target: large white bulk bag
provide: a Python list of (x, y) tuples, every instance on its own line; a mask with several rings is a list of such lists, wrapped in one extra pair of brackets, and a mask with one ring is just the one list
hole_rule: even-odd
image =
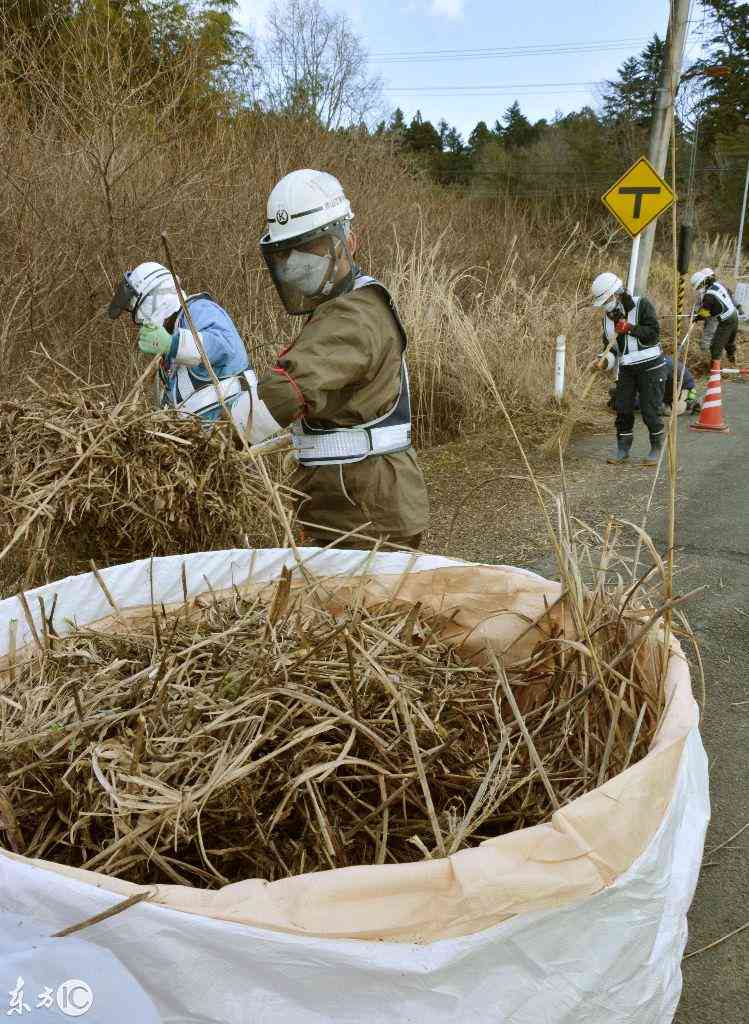
[[(648, 756), (607, 783), (559, 810), (549, 823), (502, 836), (448, 858), (409, 864), (351, 867), (267, 883), (257, 878), (208, 892), (175, 885), (155, 886), (153, 898), (81, 933), (80, 937), (110, 951), (134, 977), (168, 1024), (322, 1024), (326, 1022), (401, 1024), (669, 1024), (681, 991), (680, 963), (686, 941), (686, 915), (695, 888), (709, 813), (707, 768), (686, 661), (674, 644), (667, 675), (668, 710)], [(556, 599), (560, 587), (524, 570), (498, 566), (471, 566), (432, 556), (301, 551), (313, 571), (324, 576), (367, 577), (367, 587), (442, 608), (459, 606), (462, 624), (480, 624), (483, 638), (503, 646), (543, 609), (543, 595)], [(118, 879), (0, 852), (0, 930), (10, 918), (48, 934), (87, 918), (142, 890)], [(184, 563), (189, 596), (275, 579), (294, 560), (288, 551), (230, 551), (142, 561), (101, 571), (109, 592), (121, 610), (182, 604)], [(25, 595), (34, 616), (56, 596), (55, 623), (59, 631), (67, 618), (82, 626), (109, 618), (112, 608), (92, 573), (45, 586)], [(13, 634), (16, 660), (30, 651), (31, 633), (19, 600), (0, 601), (0, 682), (8, 661), (8, 637)], [(8, 971), (0, 972), (0, 993)]]

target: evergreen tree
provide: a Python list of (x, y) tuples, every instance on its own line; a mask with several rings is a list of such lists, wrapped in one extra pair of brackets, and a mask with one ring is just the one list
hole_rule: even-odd
[(437, 128), (440, 139), (440, 147), (444, 152), (447, 148), (447, 137), (450, 130), (450, 126), (446, 120), (443, 117), (438, 123)]
[(404, 142), (407, 147), (415, 152), (424, 154), (441, 152), (442, 149), (440, 135), (430, 121), (424, 121), (418, 109), (404, 135)]
[(699, 72), (718, 67), (726, 69), (724, 74), (706, 76), (704, 95), (699, 105), (701, 138), (708, 145), (713, 144), (719, 135), (727, 135), (749, 124), (749, 3), (739, 3), (734, 0), (700, 0), (708, 16), (713, 32), (708, 44), (709, 48), (707, 56), (692, 67), (690, 71)]
[(522, 112), (518, 101), (515, 101), (506, 111), (503, 119), (504, 123), (501, 129), (501, 137), (507, 147), (513, 149), (523, 148), (532, 144), (538, 136), (538, 132)]
[(606, 123), (613, 125), (627, 124), (642, 127), (649, 126), (654, 108), (657, 88), (664, 57), (665, 44), (656, 33), (639, 56), (627, 58), (618, 71), (618, 79), (608, 82), (603, 101), (603, 116)]
[(484, 145), (491, 141), (496, 141), (496, 136), (488, 127), (484, 120), (478, 122), (472, 131), (469, 136), (467, 145), (470, 152), (473, 155), (477, 154)]
[(458, 155), (464, 152), (464, 146), (461, 134), (457, 130), (455, 127), (451, 127), (446, 135), (444, 145), (449, 153)]
[(397, 107), (391, 116), (388, 125), (388, 131), (391, 133), (401, 135), (405, 132), (406, 126), (403, 112), (401, 108)]

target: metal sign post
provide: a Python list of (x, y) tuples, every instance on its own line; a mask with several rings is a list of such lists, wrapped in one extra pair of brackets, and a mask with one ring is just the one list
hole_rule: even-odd
[(637, 234), (633, 239), (627, 282), (627, 291), (631, 296), (634, 291), (641, 236), (641, 234)]

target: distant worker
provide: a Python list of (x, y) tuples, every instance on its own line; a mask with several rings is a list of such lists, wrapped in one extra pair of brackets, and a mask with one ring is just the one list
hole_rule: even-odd
[[(676, 364), (677, 415), (687, 412), (698, 411), (699, 404), (697, 400), (696, 381), (689, 369), (679, 360)], [(664, 356), (664, 367), (665, 381), (663, 402), (669, 414), (673, 398), (673, 387), (674, 365), (673, 359), (669, 356)]]
[[(408, 338), (389, 292), (379, 281), (362, 273), (354, 261), (358, 241), (350, 226), (354, 214), (338, 180), (328, 173), (304, 168), (285, 175), (271, 191), (267, 205), (267, 230), (259, 245), (284, 309), (292, 316), (307, 316), (307, 321), (293, 343), (280, 353), (277, 363), (259, 383), (258, 392), (279, 425), (290, 427), (298, 469), (290, 484), (300, 492), (299, 513), (307, 543), (322, 547), (335, 541), (337, 533), (360, 528), (363, 535), (416, 549), (428, 522), (428, 500), (424, 480), (411, 444), (411, 402), (405, 352)], [(339, 541), (342, 547), (369, 548), (373, 542), (354, 537)]]
[[(162, 407), (172, 407), (184, 415), (196, 415), (207, 422), (216, 421), (222, 414), (222, 406), (181, 306), (171, 273), (161, 263), (143, 262), (124, 274), (115, 291), (108, 309), (108, 317), (113, 320), (128, 311), (134, 324), (139, 325), (138, 346), (146, 355), (163, 355), (159, 373), (163, 389)], [(250, 366), (246, 348), (229, 314), (208, 293), (197, 293), (183, 298), (211, 366), (222, 387), (224, 403), (238, 427), (245, 432), (249, 429), (250, 441), (259, 430), (265, 438), (270, 431), (264, 427), (273, 422), (256, 396), (257, 378)]]
[(632, 444), (635, 415), (635, 400), (638, 395), (642, 416), (649, 430), (650, 451), (641, 464), (649, 466), (657, 464), (663, 444), (664, 433), (662, 411), (665, 376), (663, 355), (659, 341), (660, 327), (654, 306), (647, 297), (633, 297), (626, 290), (621, 279), (614, 273), (607, 272), (597, 275), (592, 284), (592, 305), (603, 310), (603, 341), (608, 350), (599, 354), (593, 365), (597, 368), (618, 371), (615, 395), (617, 450), (607, 461), (611, 464), (621, 464), (629, 459)]
[(711, 268), (703, 268), (692, 275), (691, 282), (696, 291), (694, 322), (703, 322), (704, 328), (700, 346), (703, 352), (710, 352), (711, 359), (720, 360), (724, 349), (729, 363), (735, 366), (736, 358), (736, 341), (739, 323), (737, 306), (729, 289), (717, 280), (715, 273)]

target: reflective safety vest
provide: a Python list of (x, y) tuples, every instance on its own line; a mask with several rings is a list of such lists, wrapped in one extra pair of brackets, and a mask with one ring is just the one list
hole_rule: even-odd
[[(619, 365), (625, 366), (638, 364), (663, 355), (660, 343), (644, 347), (640, 341), (632, 335), (627, 334), (619, 338), (616, 333), (614, 322), (608, 315), (604, 314), (603, 322), (604, 334), (607, 344), (611, 344), (611, 349)], [(626, 315), (626, 319), (634, 326), (638, 325), (640, 304), (640, 297), (633, 296), (634, 306)]]
[(716, 281), (706, 289), (704, 297), (710, 294), (714, 295), (721, 303), (724, 307), (724, 311), (715, 315), (718, 320), (722, 322), (730, 318), (733, 314), (737, 312), (736, 306), (732, 298), (730, 293), (721, 283)]
[(381, 282), (368, 275), (359, 275), (354, 282), (353, 290), (372, 285), (380, 289), (386, 298), (401, 337), (402, 350), (399, 393), (392, 407), (383, 415), (366, 423), (351, 427), (314, 427), (302, 418), (291, 424), (291, 435), (297, 462), (306, 467), (347, 464), (361, 461), (369, 457), (402, 451), (410, 448), (412, 431), (410, 389), (405, 357), (407, 337), (397, 309), (389, 292)]

